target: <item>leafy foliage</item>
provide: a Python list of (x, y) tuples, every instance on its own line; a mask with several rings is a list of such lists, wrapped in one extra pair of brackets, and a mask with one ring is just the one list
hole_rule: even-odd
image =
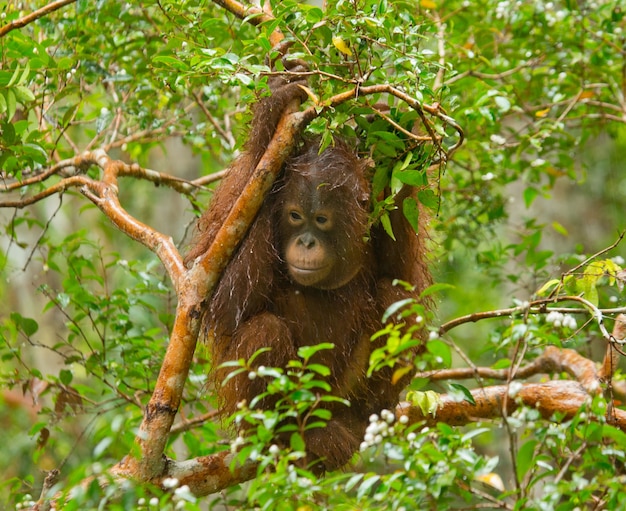
[[(98, 179), (99, 169), (64, 167), (44, 182), (38, 178), (65, 160), (95, 149), (186, 179), (181, 159), (195, 155), (207, 175), (225, 167), (244, 141), (249, 105), (268, 92), (268, 79), (283, 68), (272, 49), (271, 35), (278, 29), (293, 43), (289, 56), (306, 61), (310, 104), (321, 113), (307, 129), (330, 145), (336, 135), (357, 140), (359, 152), (375, 162), (372, 178), (375, 200), (385, 187), (416, 186), (418, 200), (406, 200), (402, 211), (416, 226), (421, 202), (433, 218), (433, 249), (442, 319), (513, 305), (507, 315), (449, 332), (414, 304), (398, 304), (387, 315), (402, 315), (403, 307), (418, 313), (432, 332), (408, 398), (427, 415), (435, 414), (441, 390), (461, 401), (473, 400), (469, 388), (492, 383), (481, 377), (442, 387), (427, 371), (479, 365), (506, 371), (531, 363), (550, 345), (575, 348), (596, 361), (605, 323), (623, 302), (624, 261), (619, 247), (590, 258), (626, 228), (623, 217), (625, 128), (623, 67), (626, 21), (622, 0), (569, 1), (489, 0), (479, 3), (457, 0), (326, 2), (326, 9), (293, 1), (272, 1), (273, 18), (254, 27), (207, 0), (125, 2), (74, 2), (11, 31), (6, 28), (42, 6), (37, 2), (0, 1), (0, 169), (4, 185), (17, 201), (78, 174)], [(185, 390), (181, 419), (170, 436), (166, 455), (182, 459), (232, 448), (240, 461), (255, 458), (259, 463), (258, 478), (202, 502), (172, 480), (163, 488), (120, 486), (79, 485), (87, 476), (98, 475), (135, 448), (135, 434), (158, 373), (175, 313), (173, 294), (154, 258), (130, 245), (73, 192), (63, 188), (58, 208), (50, 198), (27, 209), (3, 209), (0, 251), (0, 383), (0, 422), (6, 438), (1, 454), (0, 508), (25, 508), (38, 498), (45, 470), (61, 469), (63, 483), (53, 487), (71, 496), (62, 509), (199, 509), (203, 506), (249, 509), (460, 509), (464, 508), (576, 510), (589, 505), (609, 509), (624, 508), (624, 433), (606, 421), (612, 394), (598, 395), (573, 417), (545, 421), (536, 409), (522, 407), (498, 421), (499, 428), (487, 423), (464, 427), (411, 425), (387, 411), (373, 418), (353, 468), (321, 479), (296, 463), (304, 447), (297, 427), (288, 446), (276, 446), (273, 435), (284, 417), (306, 416), (301, 428), (329, 419), (317, 406), (326, 368), (310, 363), (311, 350), (284, 371), (268, 368), (255, 376), (275, 379), (269, 390), (289, 396), (275, 412), (242, 409), (234, 420), (250, 423), (249, 436), (226, 443), (222, 424), (214, 422), (205, 382), (208, 362), (199, 348)], [(180, 240), (191, 213), (162, 214), (176, 192), (147, 190), (128, 180), (122, 181), (124, 203)], [(379, 333), (387, 342), (372, 358), (371, 372), (396, 363), (414, 340), (391, 325)], [(425, 109), (410, 108), (391, 94), (355, 94), (350, 101), (331, 103), (340, 93), (383, 84), (396, 88)], [(182, 191), (194, 210), (205, 203), (203, 182)], [(371, 220), (385, 223), (392, 203), (376, 202)], [(241, 371), (250, 372), (249, 361), (235, 361)], [(547, 310), (565, 300), (570, 310)]]

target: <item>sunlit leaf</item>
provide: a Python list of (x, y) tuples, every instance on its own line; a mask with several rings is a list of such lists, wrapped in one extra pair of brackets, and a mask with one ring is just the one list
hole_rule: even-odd
[(336, 36), (332, 38), (333, 45), (343, 54), (347, 56), (352, 56), (353, 54), (351, 50), (344, 40), (341, 36)]

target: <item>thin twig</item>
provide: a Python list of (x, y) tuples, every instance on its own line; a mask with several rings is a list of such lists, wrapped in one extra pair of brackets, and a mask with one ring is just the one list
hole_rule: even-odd
[[(78, 172), (84, 171), (93, 165), (98, 165), (96, 156), (100, 151), (95, 151), (87, 151), (75, 157), (61, 161), (41, 173), (23, 180), (10, 183), (0, 187), (0, 192), (14, 191), (41, 182), (54, 175), (60, 175), (66, 177), (66, 179), (54, 185), (55, 189), (51, 193), (59, 192), (59, 186), (81, 186), (88, 183), (84, 181), (69, 181)], [(150, 169), (143, 168), (136, 164), (127, 164), (123, 162), (117, 162), (117, 177), (131, 177), (145, 180), (160, 186), (167, 186), (181, 193), (188, 195), (207, 184), (222, 178), (226, 171), (222, 171), (191, 181)], [(18, 201), (0, 201), (0, 207), (24, 207), (47, 197), (51, 194), (45, 191), (33, 197), (23, 198)]]
[[(326, 108), (333, 108), (349, 100), (362, 96), (383, 93), (389, 94), (399, 99), (415, 110), (420, 116), (425, 127), (429, 133), (430, 139), (434, 144), (438, 145), (438, 138), (433, 131), (432, 127), (424, 115), (425, 112), (434, 117), (439, 119), (446, 124), (451, 126), (458, 134), (458, 140), (451, 146), (444, 150), (440, 146), (440, 150), (448, 160), (450, 156), (463, 143), (464, 137), (464, 133), (461, 127), (455, 120), (444, 113), (440, 104), (430, 105), (425, 103), (421, 103), (404, 92), (388, 84), (378, 84), (369, 86), (356, 87), (338, 94), (323, 102), (322, 106)], [(303, 114), (307, 122), (319, 116), (320, 112), (320, 105), (315, 105), (305, 110)]]
[[(626, 312), (626, 308), (599, 309), (583, 298), (576, 296), (563, 296), (561, 297), (551, 298), (536, 300), (520, 306), (503, 309), (475, 313), (456, 318), (440, 326), (439, 331), (440, 336), (449, 331), (463, 324), (475, 322), (486, 319), (498, 318), (522, 313), (527, 310), (532, 314), (541, 314), (555, 310), (562, 312), (578, 313), (577, 314), (591, 311), (596, 318), (608, 314)], [(547, 308), (546, 305), (558, 302), (564, 302), (567, 301), (576, 301), (584, 305), (586, 309), (556, 308)]]
[(622, 231), (619, 235), (617, 240), (612, 244), (589, 257), (579, 264), (564, 274), (565, 276), (574, 274), (581, 268), (586, 265), (590, 262), (611, 250), (619, 245), (623, 239), (626, 234), (626, 231)]
[(192, 94), (197, 104), (201, 110), (218, 133), (228, 145), (231, 149), (235, 147), (235, 142), (234, 138), (231, 133), (227, 133), (220, 125), (212, 114), (211, 114), (202, 100), (200, 94), (194, 91)]

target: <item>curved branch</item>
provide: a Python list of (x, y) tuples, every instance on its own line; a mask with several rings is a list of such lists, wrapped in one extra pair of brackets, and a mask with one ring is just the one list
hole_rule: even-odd
[(249, 22), (254, 25), (255, 25), (274, 20), (273, 16), (266, 14), (263, 10), (256, 6), (250, 5), (245, 5), (235, 0), (214, 0), (214, 2), (241, 19)]
[[(127, 164), (117, 160), (116, 172), (118, 177), (131, 177), (148, 181), (158, 186), (167, 186), (182, 194), (189, 195), (206, 184), (222, 178), (224, 171), (190, 181), (172, 175), (141, 167), (137, 163)], [(0, 192), (10, 192), (42, 182), (54, 175), (71, 178), (85, 171), (92, 165), (101, 166), (99, 162), (100, 155), (104, 153), (103, 149), (92, 151), (86, 151), (79, 155), (59, 162), (39, 174), (30, 177), (21, 181), (17, 181), (0, 186)], [(62, 182), (66, 188), (81, 185), (77, 180), (65, 180), (35, 196), (17, 201), (0, 201), (0, 207), (22, 207), (27, 206), (58, 192)], [(85, 177), (85, 184), (94, 189), (95, 181)], [(95, 189), (95, 193), (101, 193)]]
[[(153, 183), (158, 186), (166, 186), (182, 194), (188, 195), (195, 191), (203, 185), (196, 180), (190, 181), (168, 174), (153, 170), (140, 167), (137, 163), (132, 164), (124, 164), (119, 168), (118, 175), (121, 177), (132, 177), (145, 180)], [(220, 179), (213, 174), (207, 177), (212, 178), (209, 182)]]
[(39, 193), (32, 196), (16, 200), (8, 200), (0, 201), (0, 207), (21, 208), (27, 207), (53, 195), (60, 194), (69, 189), (82, 187), (84, 189), (89, 190), (93, 193), (97, 194), (103, 191), (102, 183), (93, 180), (85, 176), (74, 176), (62, 180)]
[(462, 368), (439, 370), (417, 373), (416, 378), (427, 378), (433, 381), (467, 379), (479, 377), (500, 380), (524, 379), (539, 374), (547, 374), (565, 372), (577, 380), (580, 385), (590, 394), (597, 394), (600, 388), (600, 381), (595, 363), (571, 349), (561, 349), (549, 345), (542, 354), (532, 362), (513, 371), (509, 368), (503, 369), (479, 368)]
[(156, 183), (165, 183), (176, 189), (196, 189), (195, 185), (170, 176), (112, 159), (102, 150), (86, 152), (73, 158), (60, 162), (41, 174), (16, 185), (10, 185), (3, 190), (8, 191), (39, 182), (68, 168), (85, 169), (94, 164), (103, 170), (102, 180), (98, 181), (85, 176), (75, 175), (64, 179), (33, 196), (15, 200), (0, 201), (0, 207), (24, 208), (53, 195), (61, 193), (70, 188), (76, 188), (104, 212), (117, 228), (133, 239), (141, 243), (157, 255), (166, 269), (176, 289), (179, 290), (181, 277), (184, 271), (181, 257), (171, 238), (157, 231), (136, 219), (125, 210), (119, 202), (117, 177), (121, 175), (141, 177)]
[(128, 236), (141, 243), (157, 255), (163, 264), (174, 285), (177, 292), (179, 292), (184, 268), (181, 257), (171, 237), (165, 235), (159, 232), (135, 218), (126, 211), (119, 202), (117, 178), (121, 170), (129, 166), (120, 161), (113, 160), (103, 151), (98, 150), (93, 153), (96, 157), (98, 164), (103, 170), (102, 184), (106, 186), (96, 197), (83, 188), (81, 192), (96, 204), (114, 224), (120, 230)]
[[(265, 9), (269, 9), (269, 2), (265, 3), (263, 9), (253, 5), (245, 5), (235, 0), (214, 0), (214, 2), (241, 19), (250, 23), (253, 25), (258, 25), (275, 20), (274, 16)], [(273, 47), (283, 40), (284, 36), (277, 27), (269, 37)]]
[(168, 477), (173, 477), (177, 479), (180, 485), (187, 485), (195, 495), (207, 495), (226, 488), (225, 481), (230, 486), (250, 480), (257, 475), (257, 464), (248, 460), (244, 465), (233, 465), (234, 455), (229, 451), (224, 451), (216, 454), (178, 462), (168, 461)]
[(232, 208), (222, 228), (218, 231), (211, 247), (194, 265), (191, 272), (202, 272), (201, 280), (207, 285), (198, 290), (201, 296), (208, 296), (232, 254), (254, 218), (280, 170), (283, 163), (291, 153), (299, 134), (308, 121), (307, 117), (297, 110), (300, 101), (295, 101), (286, 111), (278, 125), (275, 135), (257, 166), (252, 177)]
[(21, 18), (11, 22), (0, 28), (0, 38), (4, 36), (11, 31), (25, 26), (50, 13), (76, 1), (77, 0), (57, 0)]
[[(235, 203), (207, 252), (196, 259), (190, 270), (183, 273), (178, 294), (179, 301), (174, 326), (153, 394), (147, 406), (136, 440), (138, 447), (138, 456), (129, 456), (115, 467), (118, 474), (144, 481), (153, 481), (169, 476), (170, 467), (163, 454), (175, 416), (180, 405), (184, 385), (188, 375), (200, 328), (201, 306), (206, 297), (210, 295), (223, 269), (254, 219), (282, 166), (292, 149), (304, 124), (304, 117), (298, 112), (299, 100), (295, 100), (286, 109), (271, 141), (248, 183)], [(197, 463), (190, 459), (189, 464)]]

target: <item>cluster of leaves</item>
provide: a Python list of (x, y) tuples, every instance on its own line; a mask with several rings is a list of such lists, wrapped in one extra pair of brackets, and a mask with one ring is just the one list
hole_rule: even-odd
[[(154, 262), (126, 261), (114, 253), (103, 254), (102, 248), (86, 240), (86, 232), (78, 232), (47, 246), (44, 262), (47, 283), (38, 288), (47, 301), (42, 316), (35, 319), (14, 311), (0, 323), (0, 358), (13, 369), (0, 372), (0, 386), (5, 390), (24, 394), (23, 409), (1, 408), (0, 416), (9, 435), (30, 440), (10, 443), (1, 455), (6, 486), (20, 495), (18, 490), (41, 484), (34, 479), (33, 465), (25, 462), (13, 463), (16, 459), (47, 467), (65, 467), (71, 479), (78, 481), (90, 474), (97, 474), (133, 449), (134, 431), (143, 415), (142, 409), (150, 396), (155, 377), (162, 361), (162, 348), (166, 342), (172, 318), (167, 309), (170, 291), (164, 284)], [(186, 390), (186, 415), (191, 416), (207, 412), (208, 405), (203, 388), (207, 365), (198, 359)], [(216, 436), (216, 427), (210, 425), (196, 433), (196, 446), (201, 438)], [(193, 445), (193, 434), (187, 440)], [(80, 459), (90, 459), (89, 465)]]
[[(500, 273), (494, 271), (513, 257), (521, 259), (542, 280), (555, 256), (541, 241), (550, 233), (565, 241), (572, 226), (554, 220), (538, 219), (521, 222), (516, 220), (517, 232), (510, 245), (503, 241), (499, 226), (507, 219), (509, 204), (530, 208), (538, 198), (549, 198), (559, 177), (577, 181), (587, 177), (591, 182), (606, 183), (610, 170), (597, 165), (588, 177), (584, 166), (589, 163), (580, 150), (602, 133), (607, 134), (623, 147), (624, 123), (620, 117), (620, 80), (626, 24), (623, 7), (619, 1), (576, 2), (507, 0), (486, 2), (478, 10), (469, 2), (445, 2), (438, 11), (445, 22), (446, 63), (451, 67), (444, 83), (457, 120), (470, 131), (465, 145), (455, 156), (441, 185), (445, 192), (442, 210), (448, 219), (442, 239), (449, 251), (460, 245), (470, 248), (474, 260), (499, 280)], [(519, 272), (506, 272), (510, 280), (527, 286), (531, 272), (525, 272), (523, 284)], [(519, 183), (515, 188), (502, 188), (514, 182)]]
[[(624, 479), (623, 460), (625, 455), (620, 447), (626, 438), (624, 432), (604, 422), (607, 403), (604, 398), (599, 397), (584, 408), (570, 421), (547, 423), (541, 420), (536, 410), (522, 409), (507, 420), (507, 427), (512, 428), (519, 436), (520, 443), (513, 460), (516, 477), (516, 509), (537, 509), (574, 510), (591, 504), (609, 509), (622, 507), (626, 501), (619, 482)], [(506, 498), (515, 492), (502, 495)]]

